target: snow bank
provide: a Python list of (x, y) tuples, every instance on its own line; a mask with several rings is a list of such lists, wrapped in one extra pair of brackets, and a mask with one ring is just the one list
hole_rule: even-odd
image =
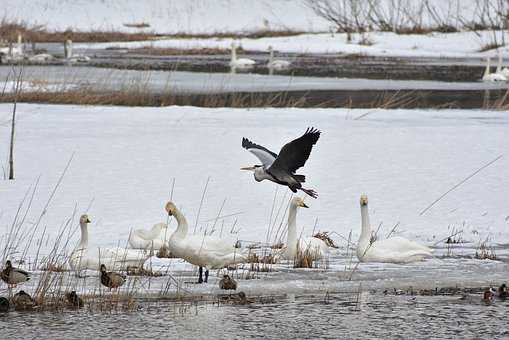
[[(270, 45), (278, 52), (285, 53), (308, 53), (323, 54), (327, 53), (346, 54), (386, 57), (418, 57), (459, 58), (491, 56), (495, 56), (497, 51), (479, 52), (482, 47), (490, 43), (492, 38), (492, 32), (482, 32), (478, 34), (471, 32), (447, 33), (436, 33), (413, 35), (401, 35), (389, 32), (373, 32), (362, 35), (358, 34), (352, 34), (352, 41), (348, 43), (346, 34), (306, 34), (289, 37), (280, 37), (253, 39), (244, 38), (236, 41), (244, 50), (267, 52)], [(76, 44), (76, 48), (81, 49), (128, 48), (139, 48), (143, 47), (164, 48), (189, 49), (212, 48), (229, 49), (233, 40), (228, 38), (223, 39), (212, 38), (208, 39), (166, 39), (154, 41), (122, 42), (83, 44)], [(359, 44), (363, 36), (368, 38), (372, 44), (368, 46)], [(500, 39), (502, 32), (497, 33)], [(508, 53), (507, 48), (502, 51)]]
[[(310, 125), (324, 131), (302, 173), (307, 175), (307, 186), (316, 189), (320, 196), (317, 200), (307, 199), (310, 208), (299, 212), (297, 224), (306, 236), (317, 230), (333, 231), (346, 236), (352, 230), (354, 241), (360, 233), (359, 195), (365, 193), (370, 197), (371, 220), (374, 227), (383, 222), (382, 234), (386, 235), (399, 221), (398, 233), (430, 244), (449, 235), (452, 226), (464, 230), (463, 239), (476, 242), (490, 234), (492, 242), (509, 242), (507, 200), (509, 184), (505, 169), (509, 167), (509, 157), (504, 157), (449, 194), (423, 216), (418, 213), (447, 190), (487, 162), (506, 152), (509, 144), (509, 113), (474, 110), (360, 110), (338, 109), (204, 109), (192, 107), (143, 108), (18, 104), (15, 153), (16, 181), (0, 181), (0, 235), (5, 235), (10, 227), (19, 204), (30, 185), (41, 175), (33, 206), (27, 218), (28, 223), (36, 221), (71, 154), (75, 153), (71, 166), (42, 220), (48, 237), (55, 237), (61, 223), (71, 216), (76, 206), (77, 215), (87, 210), (93, 221), (90, 227), (90, 243), (94, 245), (125, 245), (131, 227), (150, 226), (166, 218), (163, 206), (170, 196), (171, 184), (175, 178), (174, 200), (187, 216), (192, 230), (216, 229), (216, 233), (229, 233), (234, 225), (234, 238), (253, 241), (265, 241), (276, 185), (268, 182), (256, 183), (251, 174), (238, 170), (242, 166), (255, 164), (257, 160), (240, 146), (241, 137), (247, 137), (277, 152), (282, 144), (298, 136)], [(11, 105), (3, 103), (0, 107), (0, 159), (7, 159)], [(203, 207), (196, 223), (198, 209), (205, 184), (210, 175), (210, 180)], [(225, 198), (226, 202), (221, 214), (230, 216), (213, 223)], [(280, 187), (277, 196), (277, 207), (284, 201), (285, 189)], [(77, 220), (74, 220), (76, 230), (70, 246), (78, 239)], [(176, 227), (173, 219), (169, 229)], [(367, 113), (362, 119), (352, 119)], [(282, 212), (275, 223), (282, 220)]]

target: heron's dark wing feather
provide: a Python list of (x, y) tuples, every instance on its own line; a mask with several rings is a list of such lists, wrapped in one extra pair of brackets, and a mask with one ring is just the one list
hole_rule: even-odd
[(321, 132), (313, 127), (307, 129), (305, 133), (300, 137), (290, 142), (283, 146), (278, 156), (272, 165), (270, 169), (278, 169), (286, 171), (293, 174), (298, 169), (303, 166), (309, 157), (313, 146), (318, 141)]
[(260, 145), (256, 144), (252, 142), (246, 138), (242, 138), (242, 147), (254, 154), (262, 163), (264, 167), (268, 167), (271, 166), (274, 161), (277, 157), (278, 155), (275, 153)]

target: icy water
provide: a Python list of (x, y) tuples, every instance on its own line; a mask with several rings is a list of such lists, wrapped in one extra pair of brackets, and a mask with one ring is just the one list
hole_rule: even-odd
[(339, 294), (295, 296), (291, 295), (258, 301), (245, 305), (193, 303), (140, 303), (134, 312), (90, 313), (86, 311), (65, 311), (61, 313), (14, 312), (0, 317), (0, 327), (4, 339), (25, 339), (43, 336), (54, 339), (88, 339), (92, 338), (113, 339), (165, 338), (200, 339), (220, 338), (225, 339), (253, 338), (336, 339), (340, 338), (357, 339), (420, 339), (424, 338), (443, 339), (506, 339), (509, 335), (509, 327), (507, 323), (507, 312), (509, 301), (496, 300), (490, 304), (483, 303), (480, 295), (471, 295), (463, 299), (458, 296), (420, 296), (375, 294), (364, 292), (360, 294)]
[[(457, 108), (476, 108), (490, 106), (507, 93), (507, 83), (484, 83), (479, 81), (463, 82), (452, 82), (417, 80), (367, 79), (368, 75), (358, 75), (364, 78), (341, 78), (345, 76), (329, 72), (329, 77), (296, 76), (292, 74), (265, 75), (244, 73), (240, 74), (205, 72), (191, 72), (175, 71), (182, 69), (168, 67), (163, 70), (124, 70), (74, 65), (76, 66), (25, 66), (24, 71), (24, 92), (54, 92), (84, 89), (99, 92), (129, 91), (135, 94), (142, 93), (152, 97), (155, 103), (164, 100), (164, 96), (175, 96), (177, 104), (202, 106), (213, 94), (227, 106), (232, 97), (257, 98), (249, 102), (270, 103), (277, 106), (292, 105), (297, 102), (303, 107), (366, 107), (370, 108), (388, 104), (395, 107), (414, 108), (452, 107)], [(12, 84), (12, 67), (0, 67), (0, 83)], [(12, 91), (12, 85), (7, 85), (7, 92)]]
[[(383, 57), (351, 56), (340, 54), (313, 54), (279, 53), (276, 58), (292, 62), (292, 69), (277, 71), (278, 74), (298, 76), (317, 77), (338, 77), (379, 79), (412, 80), (468, 81), (477, 81), (483, 73), (485, 68), (484, 61), (476, 58), (450, 58), (412, 57)], [(82, 48), (78, 46), (75, 53), (84, 54), (92, 58), (90, 65), (113, 68), (145, 70), (160, 70), (177, 69), (182, 71), (201, 72), (229, 72), (230, 54), (203, 55), (197, 54), (187, 56), (185, 50), (175, 55), (158, 55), (157, 49), (142, 49), (134, 50), (124, 49)], [(258, 64), (249, 72), (260, 74), (267, 74), (268, 53), (245, 51), (241, 56), (255, 60)], [(63, 55), (63, 49), (62, 44), (40, 44), (40, 47), (55, 55)]]

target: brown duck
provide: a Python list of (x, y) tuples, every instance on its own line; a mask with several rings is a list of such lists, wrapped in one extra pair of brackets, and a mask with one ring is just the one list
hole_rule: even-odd
[(32, 310), (35, 305), (36, 305), (34, 300), (33, 299), (29, 294), (22, 290), (19, 291), (19, 292), (15, 294), (13, 298), (13, 302), (15, 309), (15, 310), (20, 311)]
[(225, 290), (236, 290), (237, 288), (237, 282), (232, 278), (229, 275), (225, 274), (221, 280), (219, 282), (219, 288)]
[(68, 293), (66, 293), (66, 299), (69, 307), (82, 308), (84, 304), (82, 299), (77, 295), (76, 291), (72, 291)]
[(100, 278), (101, 280), (102, 285), (103, 285), (111, 289), (113, 288), (117, 288), (121, 286), (125, 283), (125, 276), (122, 275), (118, 273), (112, 272), (107, 272), (105, 264), (101, 264), (100, 270), (101, 274)]
[(4, 268), (0, 274), (1, 279), (8, 284), (9, 288), (13, 287), (20, 283), (27, 282), (30, 278), (30, 274), (23, 270), (13, 267), (11, 261), (7, 260)]

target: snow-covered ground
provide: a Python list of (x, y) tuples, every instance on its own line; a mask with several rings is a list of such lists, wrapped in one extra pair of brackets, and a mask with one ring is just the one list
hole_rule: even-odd
[[(21, 21), (34, 25), (44, 25), (51, 30), (101, 30), (138, 31), (143, 30), (162, 34), (169, 33), (207, 34), (230, 32), (237, 33), (264, 30), (291, 30), (307, 32), (328, 32), (335, 29), (334, 25), (315, 14), (309, 5), (310, 1), (302, 0), (153, 0), (146, 1), (130, 0), (89, 0), (85, 1), (63, 0), (3, 0), (0, 14), (4, 19)], [(496, 11), (504, 12), (507, 5), (491, 0), (489, 6), (474, 0), (428, 0), (429, 11), (420, 0), (376, 0), (376, 9), (389, 25), (402, 27), (420, 24), (425, 27), (443, 24), (461, 28), (466, 23), (499, 20)], [(357, 19), (361, 25), (365, 24), (367, 15), (370, 11), (366, 6), (367, 1), (356, 3), (359, 12)], [(344, 8), (347, 14), (350, 10), (347, 3)], [(143, 23), (146, 27), (132, 27)], [(335, 9), (337, 5), (334, 1), (330, 1)], [(348, 15), (349, 19), (353, 21), (353, 15)]]
[[(330, 23), (316, 16), (302, 1), (282, 0), (244, 0), (240, 1), (230, 0), (151, 0), (147, 1), (127, 0), (89, 0), (85, 1), (61, 0), (3, 0), (0, 12), (0, 16), (14, 20), (19, 20), (36, 25), (44, 25), (51, 30), (65, 30), (69, 28), (86, 31), (93, 30), (145, 31), (165, 34), (172, 33), (209, 34), (227, 32), (250, 32), (262, 30), (295, 30), (312, 32), (317, 31), (328, 31)], [(144, 23), (150, 26), (142, 29), (127, 26)]]
[[(307, 175), (307, 185), (320, 193), (319, 200), (307, 199), (311, 208), (299, 213), (298, 224), (307, 236), (314, 230), (334, 231), (346, 237), (351, 230), (355, 240), (360, 232), (359, 196), (362, 192), (369, 195), (373, 226), (383, 222), (382, 233), (386, 234), (399, 221), (398, 233), (430, 244), (449, 235), (453, 226), (464, 231), (463, 238), (474, 243), (489, 236), (492, 243), (509, 242), (509, 220), (506, 201), (509, 185), (505, 170), (509, 166), (507, 155), (462, 185), (421, 216), (420, 212), (443, 193), (484, 164), (507, 151), (509, 120), (508, 112), (441, 110), (261, 109), (203, 109), (192, 107), (139, 108), (133, 107), (58, 106), (18, 104), (15, 152), (16, 181), (0, 181), (0, 233), (5, 235), (28, 188), (40, 177), (34, 201), (26, 220), (30, 223), (36, 220), (68, 160), (74, 154), (70, 168), (42, 220), (49, 236), (54, 237), (62, 222), (70, 216), (76, 205), (78, 216), (90, 205), (91, 227), (91, 244), (106, 245), (125, 244), (131, 227), (148, 227), (166, 219), (163, 207), (170, 195), (171, 183), (175, 178), (174, 200), (183, 210), (194, 227), (203, 190), (209, 176), (210, 181), (198, 222), (198, 229), (211, 228), (225, 198), (222, 215), (236, 214), (217, 222), (215, 228), (229, 230), (234, 223), (238, 239), (264, 242), (276, 187), (272, 182), (256, 183), (251, 174), (239, 171), (239, 167), (257, 163), (256, 159), (239, 145), (243, 136), (277, 151), (286, 142), (302, 134), (309, 125), (319, 128), (323, 133), (302, 173)], [(0, 158), (5, 169), (8, 147), (9, 123), (12, 105), (2, 104), (0, 108)], [(282, 201), (285, 190), (279, 188), (276, 206)]]
[[(364, 34), (352, 34), (352, 41), (348, 42), (346, 34), (341, 33), (305, 34), (288, 37), (272, 37), (255, 39), (245, 38), (235, 40), (231, 38), (179, 39), (165, 39), (153, 41), (121, 42), (82, 44), (75, 44), (76, 49), (129, 48), (138, 48), (142, 47), (187, 49), (214, 48), (229, 49), (233, 41), (245, 50), (267, 52), (270, 45), (275, 51), (283, 53), (308, 53), (323, 54), (327, 53), (387, 57), (421, 57), (458, 58), (496, 56), (498, 51), (492, 50), (485, 52), (479, 52), (482, 48), (492, 42), (493, 32), (484, 31), (478, 33), (470, 32), (448, 33), (413, 34), (403, 35), (390, 32), (372, 32)], [(499, 52), (504, 56), (509, 53), (507, 49), (503, 48)], [(364, 45), (358, 42), (367, 39), (371, 45)], [(499, 41), (503, 38), (500, 30), (497, 34)]]

